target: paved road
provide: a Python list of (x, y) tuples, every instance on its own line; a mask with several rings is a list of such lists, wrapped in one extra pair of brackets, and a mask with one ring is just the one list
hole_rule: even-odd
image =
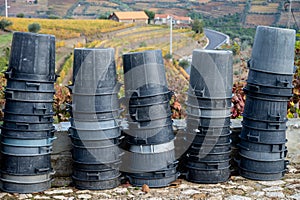
[(229, 36), (228, 36), (224, 34), (223, 33), (208, 29), (205, 29), (204, 32), (209, 41), (209, 43), (206, 48), (207, 49), (215, 49), (227, 42), (229, 40)]
[[(229, 36), (226, 35), (220, 32), (208, 29), (205, 29), (204, 32), (209, 41), (209, 42), (205, 49), (209, 49), (210, 50), (215, 49), (222, 45), (228, 41), (229, 41)], [(190, 74), (190, 65), (186, 70), (187, 73)], [(191, 60), (192, 56), (189, 56), (189, 60), (191, 63)]]

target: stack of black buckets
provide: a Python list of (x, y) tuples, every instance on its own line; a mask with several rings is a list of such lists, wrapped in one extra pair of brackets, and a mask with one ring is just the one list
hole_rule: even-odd
[(169, 101), (171, 96), (170, 91), (168, 90), (162, 54), (161, 50), (151, 50), (148, 51), (124, 54), (123, 57), (124, 75), (125, 91), (125, 97), (127, 105), (127, 111), (128, 129), (123, 130), (125, 137), (125, 142), (124, 146), (125, 154), (122, 161), (122, 171), (126, 173), (131, 183), (136, 186), (140, 186), (146, 184), (151, 187), (162, 187), (168, 185), (177, 178), (176, 167), (177, 165), (175, 157), (174, 138)]
[(104, 49), (85, 49), (79, 48), (74, 50), (73, 86), (69, 86), (72, 93), (71, 120), (70, 118), (71, 126), (69, 130), (73, 148), (72, 154), (73, 160), (73, 182), (75, 186), (80, 189), (89, 189), (93, 190), (104, 189), (108, 189), (116, 187), (120, 184), (120, 174), (119, 169), (121, 161), (121, 153), (119, 147), (121, 131), (119, 125), (119, 111), (118, 88), (114, 55), (114, 49), (110, 48)]
[(230, 156), (231, 152), (230, 127), (230, 111), (231, 103), (233, 78), (232, 73), (232, 51), (204, 50), (193, 50), (190, 78), (190, 87), (188, 92), (187, 109), (187, 128), (185, 138), (187, 145), (191, 145), (187, 151), (187, 159), (186, 163), (187, 177), (189, 181), (201, 183), (215, 183), (227, 181), (230, 176)]
[(38, 192), (50, 188), (51, 184), (51, 177), (54, 173), (51, 167), (51, 161), (52, 143), (54, 139), (53, 112), (52, 106), (54, 91), (54, 83), (56, 79), (55, 70), (55, 37), (50, 35), (15, 32), (13, 35), (12, 46), (9, 67), (5, 74), (7, 79), (7, 86), (5, 92), (6, 103), (4, 113), (4, 122), (1, 128), (1, 152), (2, 154), (0, 186), (2, 190), (7, 192), (26, 193)]
[(250, 70), (248, 76), (247, 85), (244, 89), (246, 93), (246, 100), (242, 123), (243, 127), (240, 137), (241, 139), (239, 146), (240, 162), (239, 161), (240, 174), (247, 178), (258, 180), (276, 180), (282, 178), (286, 171), (287, 163), (285, 159), (287, 152), (286, 145), (286, 125), (287, 103), (292, 95), (292, 82), (294, 70), (294, 55), (295, 31), (290, 29), (284, 29), (271, 27), (259, 26), (257, 28), (252, 52), (252, 56), (249, 65)]

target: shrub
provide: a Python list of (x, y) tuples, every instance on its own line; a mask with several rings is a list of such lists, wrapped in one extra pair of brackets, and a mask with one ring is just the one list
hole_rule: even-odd
[(12, 25), (13, 23), (10, 21), (5, 19), (1, 19), (0, 22), (0, 28), (1, 30), (5, 30), (6, 28), (7, 27)]
[(203, 25), (204, 27), (203, 23), (204, 22), (197, 19), (195, 19), (192, 25), (192, 30), (196, 33), (203, 33), (204, 29), (203, 31)]
[(190, 63), (188, 62), (189, 61), (184, 59), (179, 62), (179, 66), (180, 66), (185, 69), (186, 68), (188, 67)]
[(39, 23), (31, 23), (33, 24), (29, 24), (28, 27), (28, 31), (31, 32), (36, 33), (40, 31), (41, 27)]
[(24, 18), (25, 14), (24, 16), (24, 13), (20, 13), (15, 16), (19, 18)]
[(168, 53), (163, 57), (166, 59), (172, 59), (173, 56), (169, 53)]

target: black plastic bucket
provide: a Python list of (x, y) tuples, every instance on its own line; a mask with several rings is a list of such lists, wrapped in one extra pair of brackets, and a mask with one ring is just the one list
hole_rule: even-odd
[(179, 173), (175, 173), (167, 176), (154, 177), (144, 176), (137, 176), (130, 174), (127, 176), (129, 179), (130, 184), (131, 184), (134, 186), (140, 187), (144, 185), (145, 184), (149, 186), (151, 188), (157, 188), (166, 187), (168, 186), (179, 177), (180, 174)]
[(150, 50), (148, 51), (129, 53), (123, 55), (124, 71), (124, 77), (125, 93), (127, 98), (130, 98), (132, 96), (144, 97), (145, 96), (152, 96), (158, 94), (162, 94), (168, 92), (167, 83), (165, 72), (164, 64), (161, 50)]
[(99, 88), (113, 88), (117, 82), (116, 68), (115, 63), (114, 54), (115, 52), (113, 48), (98, 48), (100, 49), (92, 48), (75, 48), (74, 51), (73, 76), (73, 80), (74, 88), (73, 93), (78, 93), (95, 94), (95, 91)]
[[(51, 188), (51, 184), (52, 180), (51, 178), (44, 180), (34, 182), (16, 181), (3, 178), (0, 178), (0, 189), (3, 191), (10, 193), (27, 193), (25, 194), (40, 192), (44, 191), (50, 188)], [(26, 176), (20, 176), (20, 178), (24, 178)]]
[(216, 144), (196, 144), (192, 143), (188, 150), (188, 152), (192, 153), (193, 155), (202, 154), (208, 154), (221, 153), (231, 151), (231, 143), (229, 142), (230, 143)]
[(226, 152), (216, 153), (212, 153), (206, 154), (208, 153), (201, 154), (197, 153), (195, 154), (191, 152), (188, 152), (187, 154), (188, 160), (198, 162), (224, 162), (231, 158), (231, 150), (230, 150)]
[(243, 116), (259, 120), (269, 120), (276, 119), (276, 121), (283, 121), (286, 119), (287, 109), (287, 101), (289, 100), (275, 100), (271, 98), (268, 98), (256, 97), (252, 95), (247, 95), (247, 96), (244, 109)]
[(11, 52), (9, 65), (8, 72), (11, 72), (10, 78), (16, 78), (20, 79), (29, 80), (54, 81), (56, 77), (55, 72), (55, 37), (52, 35), (40, 34), (25, 32), (14, 32), (12, 42)]
[(245, 91), (257, 94), (265, 95), (269, 95), (276, 98), (277, 97), (286, 97), (288, 98), (292, 96), (293, 95), (292, 92), (293, 87), (286, 87), (272, 86), (268, 86), (256, 84), (247, 83), (246, 87), (244, 89)]
[(53, 123), (51, 122), (44, 123), (38, 122), (33, 123), (21, 122), (15, 121), (5, 120), (3, 124), (3, 128), (4, 127), (8, 129), (27, 130), (25, 131), (36, 130), (49, 130), (53, 129)]
[(125, 137), (125, 139), (128, 143), (136, 145), (149, 144), (160, 144), (164, 143), (169, 142), (175, 138), (175, 136), (173, 130), (172, 125), (167, 125), (169, 126), (160, 127), (152, 129), (153, 128), (147, 129), (137, 129), (135, 130), (131, 129), (127, 129), (123, 130)]
[(45, 83), (41, 82), (41, 83), (29, 81), (25, 81), (10, 79), (8, 79), (7, 82), (6, 89), (9, 90), (29, 91), (32, 92), (55, 92), (54, 90), (54, 86), (53, 82)]
[(46, 138), (50, 138), (54, 136), (55, 129), (54, 128), (49, 130), (28, 130), (10, 129), (6, 128), (2, 126), (1, 127), (1, 134), (8, 137), (12, 137), (22, 139), (36, 139), (38, 138), (42, 139)]
[(243, 88), (243, 90), (247, 97), (247, 95), (249, 95), (259, 98), (268, 99), (276, 101), (289, 101), (289, 100), (292, 95), (287, 96), (277, 95), (275, 94), (271, 95), (262, 93), (254, 92), (253, 92), (249, 90), (246, 89), (248, 88)]
[(118, 110), (119, 108), (119, 102), (118, 98), (117, 93), (113, 93), (115, 94), (111, 94), (91, 95), (84, 95), (72, 94), (72, 107), (73, 111), (80, 112), (108, 112), (114, 110)]
[(19, 156), (17, 155), (7, 154), (4, 152), (2, 152), (2, 161), (1, 170), (6, 173), (17, 175), (36, 175), (49, 173), (52, 171), (51, 166), (51, 155), (49, 154), (44, 155), (26, 156)]
[(199, 97), (222, 98), (227, 98), (232, 96), (233, 73), (232, 66), (233, 61), (232, 56), (232, 52), (230, 51), (208, 50), (198, 49), (193, 51), (193, 52), (190, 76), (190, 94), (194, 94)]
[(77, 179), (89, 181), (103, 181), (117, 177), (118, 177), (121, 175), (119, 171), (119, 170), (112, 169), (110, 170), (103, 170), (99, 171), (93, 170), (94, 171), (88, 170), (90, 171), (75, 169), (77, 168), (73, 168), (73, 177)]
[(194, 128), (190, 126), (188, 127), (187, 128), (187, 132), (194, 133), (198, 135), (216, 136), (220, 136), (229, 134), (231, 131), (230, 127), (229, 126), (219, 127), (200, 127), (192, 129)]
[(2, 142), (1, 143), (1, 151), (9, 155), (24, 156), (31, 156), (42, 155), (46, 155), (52, 153), (52, 144), (40, 146), (36, 146), (22, 145), (24, 146), (19, 145), (15, 145)]
[(201, 170), (213, 170), (228, 169), (226, 168), (230, 167), (230, 160), (226, 160), (228, 161), (218, 162), (199, 162), (187, 161), (186, 166), (186, 167), (190, 168), (188, 167), (195, 168)]
[(200, 97), (196, 96), (193, 94), (188, 93), (188, 97), (187, 104), (200, 108), (226, 108), (231, 107), (231, 97), (229, 98), (208, 98)]
[(260, 120), (249, 118), (245, 116), (243, 118), (243, 124), (246, 125), (251, 128), (258, 129), (278, 130), (285, 130), (287, 126), (286, 124), (287, 120), (288, 119), (282, 120), (284, 121), (280, 121), (277, 119), (281, 117), (278, 116), (278, 118), (273, 120), (274, 121), (266, 120)]
[(111, 144), (110, 146), (100, 147), (87, 147), (77, 146), (73, 144), (72, 154), (73, 160), (80, 162), (97, 163), (107, 163), (116, 162), (120, 160), (121, 154), (122, 156), (121, 150), (117, 145)]
[(73, 159), (73, 169), (75, 169), (83, 171), (97, 171), (114, 170), (119, 170), (121, 163), (121, 161), (120, 160), (116, 162), (108, 163), (102, 164), (104, 163), (99, 162), (99, 163), (81, 162), (75, 161)]
[(231, 123), (230, 121), (230, 117), (214, 117), (208, 118), (199, 117), (192, 115), (189, 114), (186, 119), (187, 127), (189, 129), (198, 129), (202, 127), (211, 128), (218, 128), (229, 127)]
[(132, 129), (134, 128), (128, 129), (124, 129), (123, 131), (126, 135), (126, 140), (130, 142), (128, 143), (135, 144), (161, 144), (167, 142), (169, 142), (175, 138), (175, 136), (173, 130), (172, 124), (167, 125), (159, 127), (147, 128), (140, 128)]
[(271, 161), (265, 161), (254, 159), (246, 158), (245, 156), (241, 155), (240, 158), (241, 159), (239, 164), (240, 168), (254, 172), (263, 173), (278, 173), (283, 171), (287, 169), (288, 161), (283, 159), (278, 159)]
[(288, 152), (287, 149), (284, 150), (280, 152), (266, 152), (250, 150), (249, 148), (244, 147), (241, 145), (239, 145), (239, 154), (247, 158), (263, 161), (272, 161), (280, 159), (282, 159), (286, 158), (287, 152)]
[(185, 132), (184, 137), (185, 135), (184, 140), (185, 140), (189, 143), (192, 143), (196, 145), (207, 144), (214, 144), (218, 145), (226, 143), (231, 143), (230, 135), (231, 133), (229, 132), (228, 134), (212, 136), (210, 135), (201, 135), (194, 132)]
[(37, 102), (19, 101), (18, 101), (11, 99), (6, 99), (5, 107), (5, 111), (6, 111), (10, 113), (14, 113), (26, 115), (42, 115), (53, 114), (53, 107), (52, 102), (41, 102), (43, 103)]
[(70, 117), (71, 127), (76, 129), (79, 130), (101, 130), (114, 129), (118, 127), (119, 127), (119, 120), (115, 119), (111, 120), (91, 121), (82, 121), (74, 120), (72, 117), (71, 119)]
[(127, 173), (125, 174), (131, 177), (142, 178), (151, 178), (149, 179), (156, 178), (160, 178), (169, 177), (175, 175), (177, 172), (176, 167), (177, 169), (177, 163), (179, 162), (174, 162), (174, 164), (166, 167), (165, 169), (154, 171), (145, 172), (137, 173)]
[(293, 74), (281, 74), (266, 72), (258, 70), (251, 68), (249, 71), (247, 82), (249, 84), (258, 85), (262, 85), (268, 87), (276, 87), (289, 89), (293, 87), (292, 82), (293, 78)]
[(114, 145), (119, 145), (121, 143), (122, 137), (114, 138), (110, 139), (98, 140), (92, 139), (94, 140), (83, 140), (80, 138), (74, 137), (71, 135), (70, 135), (72, 143), (73, 144), (77, 146), (84, 147), (104, 147)]
[(4, 121), (12, 121), (24, 123), (36, 122), (45, 123), (53, 123), (53, 114), (48, 114), (44, 115), (34, 114), (28, 115), (24, 114), (20, 114), (7, 111), (4, 108)]
[(117, 109), (107, 112), (77, 112), (72, 110), (72, 106), (70, 104), (67, 109), (73, 119), (77, 121), (94, 121), (109, 120), (118, 119), (120, 116), (120, 112), (121, 114), (122, 110)]
[(174, 94), (170, 91), (167, 92), (162, 94), (153, 95), (153, 96), (142, 97), (134, 96), (134, 94), (129, 98), (126, 99), (126, 104), (130, 106), (144, 106), (156, 104), (162, 104), (162, 103), (170, 101), (171, 97)]
[(97, 88), (83, 88), (77, 87), (75, 84), (66, 86), (69, 90), (71, 94), (86, 95), (93, 95), (110, 94), (114, 94), (119, 92), (122, 85), (121, 83), (117, 82), (116, 82), (108, 87), (101, 87), (102, 85), (102, 81), (98, 82)]
[(76, 129), (72, 127), (71, 126), (68, 130), (71, 136), (76, 137), (74, 138), (79, 138), (82, 140), (100, 140), (116, 138), (120, 136), (121, 134), (121, 132), (120, 127), (111, 128), (100, 130), (94, 130)]
[(243, 124), (243, 126), (241, 134), (241, 138), (249, 141), (252, 142), (267, 144), (282, 144), (286, 142), (286, 129), (277, 130), (261, 129), (256, 129), (248, 127), (246, 126), (248, 125)]
[(283, 74), (292, 74), (294, 65), (294, 53), (293, 55), (294, 48), (296, 31), (292, 29), (287, 29), (275, 27), (263, 26), (259, 26), (256, 28), (256, 32), (254, 40), (250, 64), (251, 63), (250, 69), (254, 69), (261, 70), (268, 72)]
[(241, 138), (239, 145), (252, 151), (265, 152), (281, 152), (285, 150), (286, 148), (285, 143), (287, 142), (280, 144), (269, 144), (257, 143), (246, 140)]
[(129, 129), (140, 129), (147, 128), (149, 129), (154, 128), (167, 126), (172, 124), (173, 121), (172, 120), (170, 115), (169, 117), (157, 119), (153, 119), (148, 121), (141, 121), (133, 122), (128, 120), (128, 125)]
[(37, 102), (48, 103), (52, 103), (53, 101), (54, 93), (55, 93), (54, 91), (48, 92), (32, 91), (28, 91), (12, 90), (6, 89), (5, 92), (5, 98), (11, 100), (26, 102)]
[(170, 142), (161, 144), (153, 145), (131, 145), (123, 152), (125, 153), (122, 158), (122, 162), (121, 171), (131, 173), (136, 173), (156, 171), (160, 171), (167, 168), (171, 165), (173, 166), (175, 161), (175, 155), (174, 142), (172, 141)]
[(228, 167), (224, 169), (212, 170), (205, 170), (194, 167), (188, 166), (187, 174), (186, 175), (186, 179), (189, 181), (197, 183), (202, 183), (211, 184), (225, 182), (230, 178), (231, 171), (230, 171), (229, 167)]
[(167, 102), (160, 104), (156, 104), (148, 106), (138, 106), (126, 108), (128, 109), (129, 116), (130, 114), (131, 119), (138, 121), (147, 121), (155, 119), (159, 119), (164, 118), (170, 116), (171, 112), (171, 110), (169, 102)]
[(73, 176), (72, 175), (72, 179), (74, 184), (77, 189), (86, 190), (106, 190), (115, 188), (119, 186), (120, 184), (120, 177), (116, 177), (111, 179), (103, 180), (87, 180), (79, 179)]
[(237, 145), (240, 141), (240, 134), (242, 130), (242, 126), (235, 126), (232, 124), (230, 128), (231, 132), (230, 138), (232, 142), (232, 146), (236, 148), (237, 148)]
[(276, 172), (264, 173), (252, 171), (241, 168), (239, 170), (239, 174), (244, 177), (249, 179), (261, 181), (273, 181), (282, 179), (286, 173), (286, 170), (284, 170), (280, 172)]
[(225, 118), (231, 115), (231, 111), (230, 107), (228, 108), (212, 108), (214, 109), (208, 108), (201, 108), (187, 104), (187, 106), (186, 110), (189, 115), (196, 116), (204, 118), (208, 118), (212, 117), (213, 118), (217, 117), (221, 117)]
[(54, 140), (56, 139), (56, 137), (52, 137), (42, 138), (24, 139), (20, 139), (17, 137), (9, 137), (2, 135), (0, 135), (1, 137), (1, 142), (12, 145), (19, 146), (37, 146), (35, 147), (43, 146), (52, 145)]

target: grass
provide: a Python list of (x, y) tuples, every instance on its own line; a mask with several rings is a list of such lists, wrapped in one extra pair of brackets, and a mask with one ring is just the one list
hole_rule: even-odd
[(12, 33), (10, 33), (6, 34), (0, 35), (0, 48), (6, 47), (9, 46), (12, 40)]

